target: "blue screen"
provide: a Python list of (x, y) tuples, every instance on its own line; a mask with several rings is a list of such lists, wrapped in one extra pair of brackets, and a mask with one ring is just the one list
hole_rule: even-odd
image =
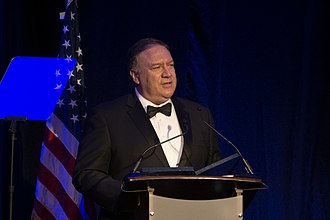
[(75, 59), (56, 58), (34, 57), (16, 57), (12, 59), (0, 84), (0, 118), (3, 119), (10, 116), (14, 116), (25, 117), (29, 120), (44, 120), (48, 119), (54, 109), (59, 98), (66, 85), (71, 73), (75, 67), (76, 61)]

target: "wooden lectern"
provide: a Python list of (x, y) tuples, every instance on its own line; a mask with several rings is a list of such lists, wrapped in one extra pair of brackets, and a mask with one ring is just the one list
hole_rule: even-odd
[(135, 208), (137, 219), (162, 220), (237, 220), (243, 219), (243, 213), (252, 199), (255, 193), (260, 189), (265, 188), (265, 186), (261, 180), (256, 178), (248, 177), (218, 176), (175, 175), (151, 176), (142, 175), (129, 177), (123, 182), (122, 190), (127, 194), (134, 193), (137, 203)]

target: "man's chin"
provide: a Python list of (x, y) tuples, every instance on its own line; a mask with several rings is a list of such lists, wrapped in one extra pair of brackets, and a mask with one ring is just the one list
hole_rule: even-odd
[(172, 91), (165, 92), (163, 93), (163, 97), (166, 99), (168, 99), (172, 97), (174, 93), (174, 90), (170, 90)]

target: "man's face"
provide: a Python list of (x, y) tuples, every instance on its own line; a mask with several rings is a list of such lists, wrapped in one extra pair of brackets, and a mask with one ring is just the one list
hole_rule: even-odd
[(148, 100), (155, 104), (159, 104), (163, 103), (169, 99), (173, 94), (176, 88), (177, 83), (175, 70), (174, 66), (174, 62), (170, 53), (166, 48), (160, 45), (155, 45), (145, 50), (137, 55), (137, 66), (133, 68), (130, 73), (132, 77), (134, 82), (138, 85), (137, 88), (141, 95)]

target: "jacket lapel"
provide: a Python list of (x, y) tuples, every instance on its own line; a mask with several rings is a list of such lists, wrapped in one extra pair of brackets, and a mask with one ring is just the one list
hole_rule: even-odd
[(193, 165), (189, 159), (190, 157), (191, 159), (191, 153), (192, 135), (189, 112), (188, 114), (184, 104), (178, 99), (176, 98), (172, 98), (172, 100), (178, 119), (181, 129), (183, 133), (187, 132), (184, 136), (184, 143), (182, 155), (179, 164), (179, 166), (191, 166)]
[[(127, 105), (131, 107), (131, 111), (128, 112), (129, 115), (133, 122), (140, 131), (145, 139), (146, 139), (149, 145), (142, 149), (141, 154), (149, 147), (154, 145), (160, 143), (159, 138), (158, 138), (156, 133), (141, 104), (136, 96), (136, 95), (131, 94), (128, 97)], [(154, 153), (164, 167), (169, 166), (165, 155), (161, 147), (162, 146), (157, 146), (154, 151), (152, 149), (148, 155), (150, 155), (150, 153)]]

